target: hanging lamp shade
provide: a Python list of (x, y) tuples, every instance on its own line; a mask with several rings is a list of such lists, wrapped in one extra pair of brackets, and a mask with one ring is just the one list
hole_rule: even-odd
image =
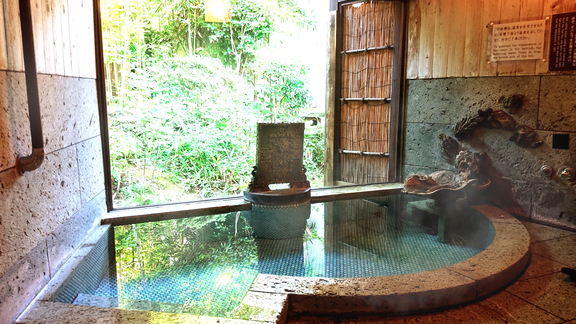
[(230, 17), (230, 0), (205, 0), (205, 22), (225, 22), (229, 21)]

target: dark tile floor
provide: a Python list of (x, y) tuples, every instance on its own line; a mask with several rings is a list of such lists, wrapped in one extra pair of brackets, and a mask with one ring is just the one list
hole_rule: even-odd
[(532, 223), (524, 223), (530, 234), (532, 253), (530, 265), (517, 281), (501, 291), (477, 302), (459, 307), (427, 314), (397, 317), (367, 316), (360, 316), (344, 318), (326, 317), (296, 317), (288, 319), (288, 323), (294, 324), (307, 323), (463, 323), (532, 323), (536, 324), (545, 323), (569, 323), (576, 324), (576, 282), (572, 282), (567, 275), (560, 273), (562, 267), (576, 268), (576, 232), (572, 232)]

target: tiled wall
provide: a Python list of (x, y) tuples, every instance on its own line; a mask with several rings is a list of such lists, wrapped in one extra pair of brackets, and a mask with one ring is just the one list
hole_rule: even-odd
[(46, 157), (40, 168), (19, 177), (13, 167), (16, 161), (16, 155), (30, 155), (31, 146), (26, 97), (25, 77), (23, 72), (0, 71), (0, 315), (0, 323), (10, 323), (25, 307), (56, 272), (93, 227), (97, 225), (102, 214), (106, 212), (100, 134), (95, 79), (70, 77), (42, 74), (38, 76)]
[[(429, 173), (442, 169), (455, 169), (441, 158), (438, 147), (438, 135), (442, 133), (452, 136), (452, 127), (464, 117), (476, 114), (478, 110), (488, 108), (501, 109), (498, 99), (502, 96), (521, 94), (526, 96), (523, 108), (513, 116), (519, 124), (527, 125), (535, 129), (544, 143), (540, 148), (523, 148), (508, 140), (512, 134), (508, 131), (482, 128), (476, 130), (472, 139), (464, 141), (464, 145), (476, 151), (487, 153), (496, 169), (500, 172), (503, 179), (511, 185), (514, 199), (518, 201), (525, 214), (533, 218), (576, 228), (576, 194), (572, 193), (565, 187), (543, 176), (538, 170), (544, 165), (550, 165), (557, 170), (564, 166), (576, 167), (576, 76), (567, 75), (561, 76), (540, 76), (487, 77), (469, 78), (452, 78), (417, 80), (408, 80), (405, 176), (415, 173)], [(552, 135), (557, 134), (569, 134), (569, 149), (552, 149)]]

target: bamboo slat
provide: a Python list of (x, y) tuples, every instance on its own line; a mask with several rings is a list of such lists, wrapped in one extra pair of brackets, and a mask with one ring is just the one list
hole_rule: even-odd
[[(527, 0), (521, 0), (520, 5), (520, 21), (527, 20), (534, 20), (541, 19), (543, 6), (541, 2), (537, 1)], [(536, 60), (528, 60), (526, 61), (518, 61), (516, 67), (516, 75), (531, 75), (535, 74), (535, 70), (537, 62)]]
[(344, 14), (344, 34), (343, 51), (362, 49), (370, 47), (380, 47), (392, 44), (393, 40), (393, 20), (389, 17), (393, 17), (393, 4), (382, 2), (373, 2), (371, 3), (365, 3), (358, 6), (346, 6)]
[(482, 22), (482, 15), (484, 2), (475, 0), (466, 0), (466, 21), (464, 61), (463, 72), (463, 77), (475, 77), (479, 75), (482, 55), (481, 51), (483, 42), (487, 41), (483, 37), (483, 31), (485, 28)]
[(450, 0), (439, 0), (437, 4), (435, 19), (434, 46), (434, 51), (433, 72), (432, 74), (434, 78), (444, 78), (447, 74), (449, 46), (453, 46), (452, 41), (453, 41), (452, 34), (450, 30), (452, 3)]
[(374, 52), (369, 55), (369, 67), (367, 75), (365, 97), (370, 98), (389, 98), (391, 95), (391, 85), (392, 79), (391, 75), (392, 67), (391, 63), (393, 55), (392, 51), (386, 50), (382, 51)]
[(389, 159), (384, 157), (349, 155), (341, 155), (342, 175), (342, 181), (358, 184), (366, 184), (388, 182), (388, 173)]
[[(389, 152), (390, 112), (390, 103), (380, 104), (357, 102), (347, 102), (342, 106), (341, 113), (341, 148), (353, 151), (376, 152), (386, 153)], [(363, 156), (358, 159), (347, 158), (342, 160), (343, 174), (348, 174), (348, 178), (358, 179), (362, 177), (358, 175), (352, 176), (353, 173), (362, 174), (362, 170), (374, 168), (379, 168), (382, 164), (375, 165), (371, 162), (367, 162), (363, 160), (367, 156)], [(355, 165), (348, 165), (351, 163)]]
[(447, 77), (462, 77), (463, 74), (465, 46), (466, 28), (467, 24), (466, 17), (468, 2), (470, 1), (450, 0), (451, 13), (452, 17), (448, 17), (451, 27), (449, 30), (448, 40)]
[[(502, 0), (502, 3), (500, 21), (502, 23), (515, 22), (519, 21), (520, 17), (520, 0)], [(516, 71), (516, 67), (517, 61), (504, 61), (502, 62), (498, 62), (498, 75), (515, 75)]]
[(483, 28), (482, 35), (482, 45), (480, 61), (480, 76), (493, 76), (497, 75), (498, 68), (496, 64), (489, 63), (490, 55), (490, 44), (488, 41), (489, 34), (492, 30), (492, 28), (488, 28), (491, 22), (498, 23), (500, 19), (501, 11), (501, 0), (490, 0), (489, 2), (487, 1), (483, 7), (482, 22), (481, 28)]
[(6, 36), (4, 25), (4, 2), (7, 0), (0, 0), (0, 70), (5, 70), (8, 68), (7, 61), (7, 50), (6, 41), (5, 34)]
[(420, 0), (421, 6), (421, 29), (420, 36), (419, 57), (419, 61), (418, 65), (420, 78), (431, 78), (433, 74), (434, 46), (434, 41), (436, 9), (436, 4), (437, 0)]
[[(357, 50), (371, 48), (379, 49), (342, 54), (341, 98), (390, 98), (392, 94), (391, 88), (392, 80), (393, 52), (390, 48), (382, 48), (389, 45), (393, 45), (394, 35), (394, 4), (377, 1), (356, 6), (347, 5), (343, 7), (343, 51)], [(390, 115), (391, 103), (379, 100), (342, 100), (340, 108), (340, 149), (348, 151), (373, 152), (388, 153), (390, 144)], [(386, 182), (388, 178), (389, 157), (344, 154), (340, 154), (340, 181), (362, 184), (380, 182)]]
[(4, 0), (4, 18), (6, 23), (5, 26), (6, 40), (7, 62), (7, 69), (15, 71), (24, 71), (22, 40), (20, 25), (19, 12), (19, 4), (18, 0)]
[(357, 53), (344, 55), (342, 61), (342, 79), (341, 98), (389, 98), (391, 94), (392, 70), (392, 61), (393, 53), (389, 50), (382, 50), (368, 53)]
[(408, 3), (408, 19), (410, 23), (408, 25), (408, 39), (407, 62), (407, 73), (406, 77), (409, 79), (416, 79), (419, 77), (418, 72), (418, 68), (419, 54), (418, 56), (420, 42), (421, 22), (421, 18), (420, 1), (412, 1)]

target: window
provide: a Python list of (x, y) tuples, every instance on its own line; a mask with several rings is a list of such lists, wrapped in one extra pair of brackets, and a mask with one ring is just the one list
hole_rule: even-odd
[(111, 170), (111, 196), (116, 207), (123, 207), (187, 201), (204, 198), (238, 195), (250, 182), (252, 168), (255, 164), (256, 124), (260, 122), (307, 122), (305, 160), (309, 180), (317, 186), (323, 184), (323, 123), (325, 92), (325, 27), (319, 17), (326, 17), (328, 4), (310, 0), (230, 0), (228, 18), (221, 22), (213, 22), (206, 8), (212, 8), (208, 0), (149, 0), (143, 1), (121, 0), (101, 0), (104, 64), (107, 95)]
[[(308, 121), (306, 161), (308, 180), (316, 180), (316, 186), (322, 185), (323, 148), (332, 153), (325, 159), (336, 184), (365, 184), (398, 181), (401, 140), (399, 133), (402, 86), (402, 58), (405, 8), (402, 2), (380, 1), (358, 2), (344, 1), (338, 2), (336, 42), (331, 54), (336, 55), (335, 92), (330, 95), (336, 104), (327, 104), (327, 123), (334, 125), (332, 137), (328, 136), (324, 144), (323, 123), (317, 123), (324, 118), (325, 73), (322, 69), (326, 63), (301, 64), (315, 53), (325, 60), (325, 26), (326, 9), (315, 0), (233, 0), (229, 23), (205, 23), (203, 1), (132, 0), (101, 0), (103, 45), (100, 76), (106, 79), (108, 128), (102, 134), (109, 133), (111, 166), (108, 171), (107, 195), (118, 207), (188, 201), (201, 198), (238, 195), (248, 183), (254, 161), (255, 127), (246, 130), (245, 125), (255, 126), (256, 122)], [(301, 31), (313, 32), (322, 39), (304, 44)], [(312, 84), (323, 86), (306, 90), (306, 78), (314, 78)], [(297, 53), (288, 59), (279, 62), (279, 53)], [(263, 7), (264, 3), (277, 3), (277, 8)], [(232, 135), (232, 130), (242, 128), (240, 135)], [(319, 93), (315, 103), (311, 98), (313, 92)], [(167, 193), (157, 194), (158, 188), (167, 189)], [(276, 18), (283, 26), (272, 26)], [(309, 17), (322, 17), (316, 23)], [(270, 14), (274, 8), (283, 10)]]

